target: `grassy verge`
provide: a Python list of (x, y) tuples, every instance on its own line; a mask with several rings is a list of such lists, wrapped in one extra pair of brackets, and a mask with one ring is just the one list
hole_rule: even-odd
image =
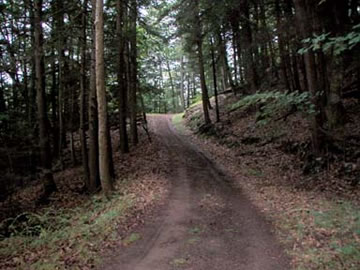
[(360, 269), (360, 213), (359, 209), (347, 201), (331, 201), (319, 198), (319, 199), (306, 206), (307, 202), (303, 201), (296, 206), (302, 206), (305, 208), (293, 208), (285, 212), (285, 215), (279, 216), (275, 222), (280, 230), (284, 243), (291, 244), (292, 249), (288, 249), (288, 253), (293, 257), (296, 268), (300, 270), (307, 269), (347, 269), (351, 270)]
[(39, 224), (33, 225), (37, 227), (38, 235), (33, 235), (23, 232), (32, 230), (28, 226), (23, 230), (16, 233), (0, 242), (0, 268), (5, 269), (35, 269), (39, 270), (44, 269), (70, 269), (76, 266), (92, 266), (98, 263), (95, 254), (102, 250), (105, 246), (109, 245), (118, 237), (116, 230), (123, 219), (132, 207), (134, 199), (134, 195), (126, 195), (114, 194), (113, 200), (108, 201), (99, 196), (95, 196), (87, 203), (83, 206), (72, 210), (60, 211), (53, 209), (47, 209), (44, 214), (36, 216)]
[(185, 127), (183, 121), (183, 119), (184, 113), (179, 113), (181, 114), (177, 114), (172, 117), (172, 122), (177, 131), (182, 132), (186, 131), (185, 130)]

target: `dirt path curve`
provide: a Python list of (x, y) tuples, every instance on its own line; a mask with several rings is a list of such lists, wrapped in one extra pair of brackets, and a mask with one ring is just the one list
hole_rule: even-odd
[(104, 269), (111, 270), (170, 270), (174, 269), (203, 270), (229, 270), (242, 269), (246, 270), (289, 269), (286, 257), (270, 232), (270, 227), (246, 198), (242, 195), (240, 191), (232, 188), (225, 174), (219, 169), (183, 136), (178, 134), (172, 126), (170, 116), (161, 115), (150, 117), (150, 126), (165, 148), (165, 158), (169, 160), (173, 168), (170, 176), (172, 183), (172, 190), (167, 203), (154, 219), (139, 231), (142, 239), (122, 250)]

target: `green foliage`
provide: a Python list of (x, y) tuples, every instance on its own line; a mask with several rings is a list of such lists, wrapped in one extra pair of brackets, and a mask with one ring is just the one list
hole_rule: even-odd
[(342, 36), (335, 37), (331, 37), (329, 33), (324, 33), (320, 35), (315, 35), (311, 38), (304, 39), (302, 42), (306, 45), (302, 48), (297, 53), (303, 54), (309, 51), (317, 51), (322, 50), (320, 51), (326, 52), (333, 51), (335, 55), (341, 55), (344, 51), (351, 50), (360, 43), (360, 24), (353, 26), (352, 31)]
[[(321, 264), (331, 266), (335, 269), (358, 269), (356, 265), (360, 260), (360, 246), (358, 240), (360, 229), (360, 213), (357, 208), (350, 203), (345, 201), (340, 201), (335, 205), (326, 211), (319, 212), (315, 211), (311, 213), (314, 217), (314, 221), (317, 231), (321, 231), (331, 232), (331, 236), (329, 240), (332, 252), (323, 257)], [(316, 252), (315, 256), (319, 256)]]
[(9, 115), (4, 113), (0, 113), (0, 124), (5, 121), (9, 121)]
[(134, 233), (130, 234), (127, 238), (123, 240), (123, 244), (126, 246), (130, 245), (141, 239), (141, 235), (137, 233)]
[(173, 124), (175, 127), (179, 132), (183, 132), (184, 130), (184, 126), (183, 121), (184, 113), (179, 113), (181, 114), (177, 114), (173, 116), (172, 120)]
[(196, 95), (193, 99), (192, 97), (191, 104), (192, 105), (196, 105), (202, 102), (202, 96), (203, 95), (200, 94)]
[(181, 258), (177, 258), (173, 260), (172, 260), (171, 264), (177, 267), (183, 266), (184, 265), (188, 263), (187, 259)]
[(278, 115), (282, 113), (291, 110), (295, 106), (297, 110), (303, 113), (307, 116), (314, 114), (316, 112), (314, 104), (311, 101), (311, 95), (309, 92), (299, 93), (298, 91), (290, 92), (283, 92), (278, 91), (274, 92), (270, 92), (262, 93), (258, 92), (252, 95), (246, 96), (231, 106), (230, 110), (246, 109), (250, 107), (258, 106), (260, 108), (257, 113), (257, 119), (261, 119), (256, 123), (260, 124), (267, 124), (271, 118)]

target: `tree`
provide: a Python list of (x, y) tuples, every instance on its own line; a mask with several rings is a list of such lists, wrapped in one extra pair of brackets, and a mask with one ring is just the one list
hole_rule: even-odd
[(52, 159), (49, 141), (48, 122), (46, 105), (45, 88), (44, 60), (43, 43), (42, 16), (42, 7), (43, 3), (42, 0), (36, 0), (34, 3), (35, 26), (35, 30), (34, 32), (35, 36), (34, 40), (35, 56), (35, 64), (37, 104), (37, 109), (39, 129), (39, 140), (41, 156), (41, 162), (42, 166), (45, 171), (44, 176), (44, 193), (42, 196), (41, 200), (46, 200), (48, 196), (52, 193), (57, 190), (56, 185), (53, 178), (52, 169)]
[(100, 178), (103, 191), (107, 196), (113, 189), (113, 181), (111, 176), (109, 154), (108, 129), (107, 103), (106, 100), (105, 77), (104, 54), (104, 27), (103, 4), (103, 0), (97, 0), (96, 3), (95, 31), (96, 37), (95, 41), (96, 57), (96, 89), (98, 104), (98, 109), (99, 129), (98, 133), (99, 141), (99, 158)]
[(194, 13), (195, 23), (194, 27), (195, 35), (195, 41), (197, 48), (197, 53), (199, 70), (200, 76), (201, 86), (202, 96), (203, 108), (205, 125), (207, 125), (211, 124), (211, 121), (208, 108), (209, 98), (206, 84), (204, 67), (203, 52), (202, 45), (203, 47), (202, 27), (199, 10), (199, 0), (195, 0), (194, 3), (194, 9), (195, 15)]
[(87, 83), (86, 70), (87, 60), (86, 56), (87, 46), (87, 38), (86, 34), (87, 22), (87, 16), (88, 0), (83, 1), (82, 20), (82, 27), (81, 44), (82, 42), (81, 49), (81, 65), (80, 70), (81, 68), (80, 91), (80, 135), (82, 158), (82, 163), (84, 174), (85, 182), (87, 189), (90, 189), (90, 176), (88, 160), (88, 155), (86, 135), (86, 101)]
[(127, 101), (127, 94), (125, 66), (125, 34), (124, 36), (125, 17), (124, 19), (126, 4), (125, 6), (124, 0), (117, 0), (116, 10), (117, 8), (116, 28), (118, 48), (117, 76), (119, 103), (119, 122), (120, 144), (120, 148), (123, 154), (129, 152), (128, 138), (127, 131), (126, 121)]
[(139, 140), (138, 138), (137, 121), (137, 102), (138, 82), (138, 78), (137, 45), (137, 25), (138, 11), (137, 0), (130, 0), (130, 50), (129, 52), (130, 56), (129, 60), (130, 86), (130, 96), (129, 100), (130, 112), (130, 132), (133, 145), (137, 145)]
[(89, 117), (89, 171), (90, 175), (89, 182), (89, 189), (92, 193), (96, 191), (100, 184), (99, 161), (99, 149), (98, 126), (98, 113), (96, 91), (96, 66), (95, 33), (96, 2), (96, 0), (92, 0), (92, 21), (94, 26), (92, 30), (92, 37), (91, 60), (90, 85), (88, 113)]

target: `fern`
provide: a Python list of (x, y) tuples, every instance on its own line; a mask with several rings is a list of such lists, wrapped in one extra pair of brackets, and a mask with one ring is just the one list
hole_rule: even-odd
[(304, 47), (297, 51), (299, 54), (303, 54), (309, 51), (315, 51), (315, 52), (320, 50), (326, 53), (332, 50), (335, 55), (341, 55), (344, 51), (351, 50), (360, 43), (360, 24), (356, 24), (358, 25), (353, 26), (351, 31), (346, 34), (342, 36), (335, 37), (331, 37), (329, 33), (324, 33), (320, 35), (315, 35), (311, 38), (303, 39)]
[(280, 114), (288, 111), (295, 107), (297, 111), (302, 112), (305, 116), (309, 116), (316, 113), (314, 104), (311, 101), (311, 95), (309, 92), (299, 93), (298, 91), (292, 92), (286, 92), (275, 91), (275, 92), (257, 93), (245, 97), (240, 100), (231, 106), (230, 109), (232, 111), (241, 109), (245, 110), (251, 107), (259, 107), (255, 117), (258, 119), (257, 124), (261, 125), (266, 124), (272, 119)]

